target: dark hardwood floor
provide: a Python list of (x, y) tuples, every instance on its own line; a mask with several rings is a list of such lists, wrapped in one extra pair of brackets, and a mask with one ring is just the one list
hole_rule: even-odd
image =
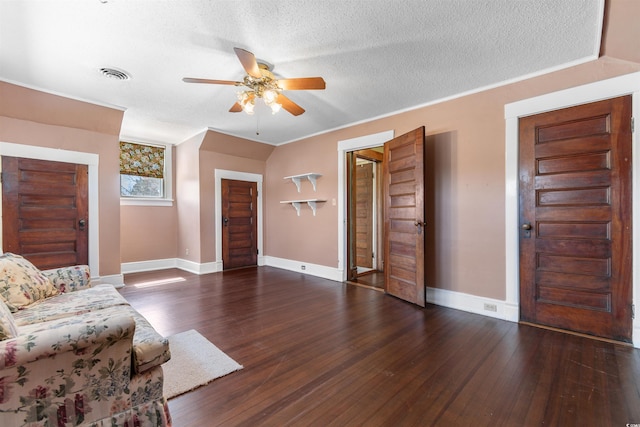
[(385, 282), (384, 272), (376, 271), (375, 270), (357, 276), (355, 283), (361, 285), (366, 286), (380, 290), (384, 290), (384, 286)]
[[(165, 336), (195, 328), (245, 368), (168, 402), (175, 426), (544, 426), (624, 426), (628, 423), (640, 423), (640, 351), (631, 347), (508, 322), (431, 305), (423, 309), (370, 289), (267, 267), (261, 267), (198, 276), (176, 269), (126, 275), (122, 294)], [(172, 282), (149, 287), (150, 280)]]

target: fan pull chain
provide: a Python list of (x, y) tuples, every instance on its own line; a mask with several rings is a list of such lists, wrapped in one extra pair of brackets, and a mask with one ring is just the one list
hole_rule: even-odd
[(257, 135), (261, 134), (259, 132), (259, 114), (257, 113), (255, 114), (256, 120), (256, 135)]

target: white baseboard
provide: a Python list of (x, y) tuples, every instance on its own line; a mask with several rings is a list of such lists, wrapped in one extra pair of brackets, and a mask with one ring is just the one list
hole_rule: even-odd
[(342, 271), (336, 268), (315, 264), (305, 262), (286, 259), (269, 256), (265, 256), (264, 261), (265, 265), (314, 276), (319, 277), (338, 282), (342, 282)]
[(520, 319), (519, 304), (515, 303), (503, 302), (504, 306), (504, 308), (505, 320), (513, 322), (519, 322)]
[(137, 262), (121, 263), (121, 270), (123, 274), (139, 272), (159, 270), (173, 268), (177, 268), (177, 258), (171, 258), (167, 259), (163, 259), (142, 261)]
[(170, 258), (168, 259), (151, 260), (138, 262), (122, 263), (121, 266), (121, 270), (123, 274), (148, 271), (160, 270), (172, 268), (176, 268), (196, 274), (203, 274), (214, 273), (222, 270), (222, 264), (217, 262), (200, 263), (178, 258)]
[[(519, 304), (452, 291), (428, 287), (426, 298), (428, 303), (513, 322), (519, 322)], [(121, 264), (122, 274), (96, 277), (92, 277), (92, 282), (96, 284), (106, 283), (119, 287), (124, 286), (123, 274), (172, 268), (178, 268), (196, 274), (205, 274), (219, 272), (223, 270), (222, 262), (199, 263), (177, 258), (126, 263)], [(258, 261), (259, 266), (265, 265), (319, 277), (338, 282), (342, 282), (343, 272), (339, 269), (321, 265), (268, 256), (259, 256)], [(640, 319), (634, 321), (632, 335), (634, 348), (640, 348)], [(495, 311), (490, 310), (494, 307)]]
[[(427, 302), (437, 305), (482, 315), (508, 321), (518, 321), (518, 305), (508, 304), (504, 301), (458, 292), (427, 287)], [(491, 310), (495, 307), (495, 311)], [(514, 310), (516, 314), (514, 318)]]
[(123, 274), (115, 274), (117, 275), (100, 276), (91, 278), (91, 282), (95, 285), (100, 284), (110, 284), (117, 288), (121, 288), (125, 286), (124, 283), (124, 279)]
[(214, 273), (222, 271), (222, 264), (223, 263), (219, 262), (198, 263), (191, 261), (177, 258), (176, 263), (176, 267), (183, 270), (196, 274), (205, 274)]
[[(503, 301), (457, 292), (427, 287), (427, 302), (442, 306), (461, 310), (500, 319), (517, 322), (519, 315), (519, 309), (517, 304), (511, 304)], [(179, 258), (164, 259), (143, 261), (139, 262), (123, 263), (121, 269), (123, 274), (130, 273), (176, 268), (196, 274), (205, 274), (219, 272), (223, 270), (222, 262), (199, 263)], [(265, 265), (323, 278), (334, 281), (342, 282), (343, 274), (342, 270), (322, 265), (269, 256), (259, 256), (258, 265)], [(123, 284), (122, 274), (100, 278), (100, 283)], [(496, 311), (486, 310), (485, 304), (495, 307)]]

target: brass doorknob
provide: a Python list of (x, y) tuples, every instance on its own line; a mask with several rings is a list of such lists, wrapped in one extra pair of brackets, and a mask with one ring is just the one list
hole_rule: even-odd
[(532, 228), (531, 224), (527, 223), (526, 223), (522, 225), (522, 229), (525, 230), (531, 230)]

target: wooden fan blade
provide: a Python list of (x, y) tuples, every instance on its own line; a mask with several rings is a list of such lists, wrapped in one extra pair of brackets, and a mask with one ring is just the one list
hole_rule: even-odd
[(287, 111), (293, 115), (296, 116), (303, 114), (305, 110), (285, 96), (286, 95), (279, 94), (276, 102), (281, 105)]
[(190, 83), (200, 83), (211, 84), (232, 85), (239, 86), (244, 84), (241, 82), (232, 81), (224, 80), (203, 79), (199, 78), (186, 78), (181, 79), (185, 82)]
[(255, 78), (262, 78), (262, 75), (255, 57), (253, 53), (240, 48), (233, 48), (247, 74)]
[(278, 86), (284, 90), (323, 90), (326, 86), (325, 82), (322, 77), (307, 77), (303, 78), (299, 78), (281, 79), (277, 80)]
[(229, 112), (242, 112), (243, 110), (241, 105), (237, 102), (230, 108)]

